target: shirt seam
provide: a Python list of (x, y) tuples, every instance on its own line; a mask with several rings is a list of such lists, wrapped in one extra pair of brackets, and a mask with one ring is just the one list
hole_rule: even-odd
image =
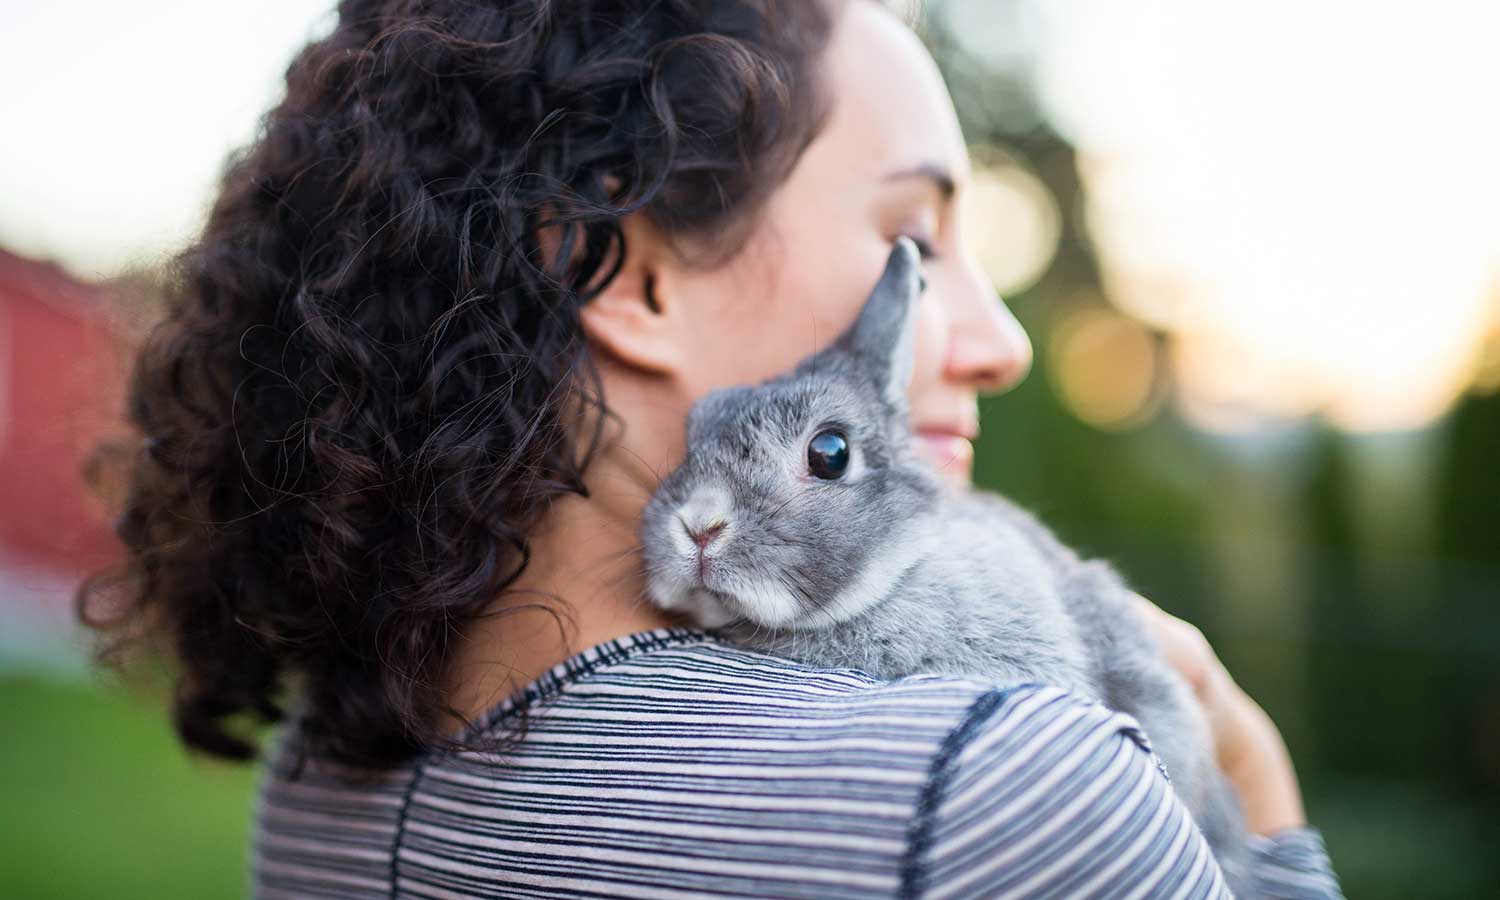
[(953, 729), (946, 735), (932, 759), (927, 778), (918, 797), (912, 823), (908, 831), (907, 848), (902, 860), (899, 896), (903, 900), (916, 900), (926, 891), (927, 857), (932, 841), (932, 833), (938, 806), (942, 801), (952, 775), (952, 763), (970, 741), (981, 724), (994, 714), (1012, 691), (1032, 685), (1028, 683), (1004, 688), (992, 688), (976, 698)]
[(417, 785), (422, 775), (428, 758), (424, 755), (414, 761), (412, 776), (403, 793), (397, 816), (390, 854), (389, 874), (390, 886), (388, 897), (392, 900), (397, 900), (398, 892), (399, 853), (403, 842), (410, 804)]

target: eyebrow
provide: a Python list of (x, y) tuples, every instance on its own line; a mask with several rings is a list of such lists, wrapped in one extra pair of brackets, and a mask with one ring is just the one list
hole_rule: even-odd
[(927, 162), (913, 167), (892, 172), (885, 177), (884, 181), (892, 181), (921, 178), (930, 180), (941, 194), (945, 202), (952, 199), (956, 189), (956, 181), (948, 168), (939, 163)]

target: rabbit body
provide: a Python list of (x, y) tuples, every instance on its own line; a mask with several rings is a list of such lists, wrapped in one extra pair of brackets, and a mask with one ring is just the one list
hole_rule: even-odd
[(831, 347), (802, 362), (793, 372), (758, 386), (719, 390), (698, 401), (688, 419), (686, 460), (663, 481), (646, 509), (641, 535), (651, 600), (662, 608), (682, 613), (740, 646), (821, 666), (855, 668), (887, 680), (922, 673), (985, 678), (1002, 686), (1039, 682), (1064, 687), (1136, 717), (1239, 897), (1248, 895), (1248, 833), (1234, 792), (1216, 765), (1209, 729), (1186, 681), (1170, 666), (1132, 608), (1132, 591), (1108, 562), (1081, 559), (1029, 513), (998, 494), (949, 487), (914, 453), (904, 395), (910, 369), (910, 309), (921, 289), (916, 250), (903, 238), (855, 323)]

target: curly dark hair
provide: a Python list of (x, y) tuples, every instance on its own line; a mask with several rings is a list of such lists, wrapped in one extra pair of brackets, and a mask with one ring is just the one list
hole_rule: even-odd
[[(188, 747), (224, 758), (253, 759), (261, 726), (283, 720), (290, 697), (306, 710), (301, 742), (308, 753), (366, 769), (387, 767), (431, 747), (454, 746), (435, 722), (453, 639), (527, 567), (528, 535), (553, 497), (586, 493), (582, 473), (601, 445), (601, 426), (578, 428), (580, 410), (605, 411), (598, 378), (584, 343), (579, 308), (617, 273), (625, 249), (621, 218), (638, 211), (703, 255), (727, 254), (818, 129), (827, 112), (815, 75), (833, 11), (823, 0), (342, 0), (333, 32), (301, 49), (286, 70), (286, 97), (262, 117), (255, 141), (228, 156), (204, 230), (165, 267), (165, 311), (134, 356), (125, 411), (136, 434), (122, 457), (123, 506), (113, 524), (127, 551), (119, 565), (89, 575), (75, 594), (79, 618), (99, 631), (96, 662), (124, 669), (130, 646), (159, 654), (172, 667), (174, 728)], [(555, 252), (543, 252), (542, 234), (558, 235)]]

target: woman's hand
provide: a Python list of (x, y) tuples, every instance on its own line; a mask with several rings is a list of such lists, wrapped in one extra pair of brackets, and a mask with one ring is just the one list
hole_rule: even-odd
[(1198, 628), (1161, 610), (1147, 599), (1136, 594), (1140, 614), (1162, 646), (1171, 664), (1187, 678), (1204, 710), (1212, 731), (1218, 763), (1238, 792), (1251, 831), (1263, 835), (1305, 824), (1305, 813), (1292, 762), (1281, 735), (1267, 714), (1236, 684)]

